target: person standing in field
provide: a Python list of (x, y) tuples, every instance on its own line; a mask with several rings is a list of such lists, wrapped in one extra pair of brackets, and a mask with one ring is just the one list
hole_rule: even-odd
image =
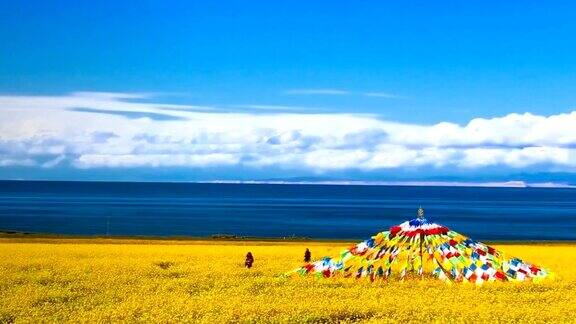
[(245, 267), (249, 269), (252, 267), (254, 260), (254, 258), (251, 252), (248, 252), (246, 256), (245, 263)]
[(311, 253), (309, 249), (307, 247), (306, 250), (304, 254), (304, 262), (308, 263), (309, 262), (311, 261)]

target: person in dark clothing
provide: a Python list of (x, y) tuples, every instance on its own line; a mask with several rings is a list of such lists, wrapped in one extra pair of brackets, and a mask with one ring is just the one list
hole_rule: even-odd
[(311, 260), (311, 253), (309, 249), (307, 248), (304, 254), (304, 262), (310, 262)]
[(246, 256), (245, 263), (245, 267), (249, 269), (250, 268), (252, 267), (254, 260), (254, 258), (251, 252), (248, 252)]

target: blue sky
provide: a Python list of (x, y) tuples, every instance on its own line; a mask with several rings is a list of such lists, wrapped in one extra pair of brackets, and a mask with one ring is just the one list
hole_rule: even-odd
[[(265, 178), (335, 174), (345, 178), (367, 178), (402, 172), (418, 177), (427, 174), (478, 173), (573, 172), (576, 162), (571, 124), (576, 100), (576, 24), (576, 5), (569, 2), (543, 1), (414, 2), (410, 1), (391, 3), (373, 1), (338, 3), (328, 1), (283, 3), (227, 1), (179, 2), (156, 1), (136, 2), (99, 1), (90, 4), (66, 1), (7, 1), (0, 3), (0, 107), (11, 122), (0, 128), (0, 178), (38, 177), (71, 179), (102, 174), (109, 178), (155, 179), (154, 174), (170, 174), (169, 179)], [(35, 115), (56, 110), (59, 119), (34, 123)], [(428, 136), (420, 141), (407, 138), (406, 133), (421, 131)], [(241, 132), (245, 138), (223, 138), (222, 132)], [(193, 128), (197, 131), (180, 136), (168, 130)], [(486, 120), (480, 127), (465, 127), (476, 119)], [(157, 139), (144, 148), (143, 135)], [(245, 130), (234, 127), (233, 120), (244, 121)], [(183, 157), (177, 147), (190, 146)], [(179, 155), (180, 163), (165, 163)], [(95, 134), (111, 134), (106, 141)], [(341, 129), (330, 131), (331, 121)], [(324, 129), (314, 129), (317, 119)], [(173, 113), (188, 109), (189, 115)], [(75, 132), (66, 129), (75, 122)], [(275, 148), (257, 146), (264, 142)]]

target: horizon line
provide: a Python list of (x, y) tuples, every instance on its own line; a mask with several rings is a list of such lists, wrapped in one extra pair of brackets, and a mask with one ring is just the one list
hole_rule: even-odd
[(487, 188), (529, 188), (552, 189), (575, 189), (576, 185), (554, 182), (537, 182), (515, 181), (517, 180), (507, 181), (470, 182), (464, 181), (381, 181), (377, 180), (373, 181), (355, 180), (330, 180), (308, 181), (272, 180), (190, 180), (192, 181), (183, 180), (108, 180), (44, 179), (0, 179), (0, 182), (4, 181), (25, 182), (100, 182), (123, 183), (178, 183), (201, 184), (241, 184), (264, 185), (322, 185), (345, 186), (391, 186), (414, 187), (464, 187)]

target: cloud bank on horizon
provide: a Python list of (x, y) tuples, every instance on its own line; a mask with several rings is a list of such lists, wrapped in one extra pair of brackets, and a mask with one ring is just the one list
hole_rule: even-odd
[(502, 166), (513, 169), (539, 167), (543, 170), (572, 171), (576, 169), (576, 111), (548, 116), (542, 116), (529, 113), (515, 113), (496, 118), (476, 118), (463, 125), (447, 122), (428, 125), (419, 125), (390, 121), (371, 115), (321, 112), (233, 111), (211, 107), (150, 102), (150, 98), (147, 94), (88, 92), (78, 92), (60, 96), (0, 96), (0, 168), (16, 166), (49, 169), (65, 166), (80, 169), (105, 168), (168, 168), (175, 167), (194, 168), (231, 167), (264, 168), (271, 167), (321, 173), (336, 170), (355, 170), (368, 171), (419, 167), (473, 169)]

